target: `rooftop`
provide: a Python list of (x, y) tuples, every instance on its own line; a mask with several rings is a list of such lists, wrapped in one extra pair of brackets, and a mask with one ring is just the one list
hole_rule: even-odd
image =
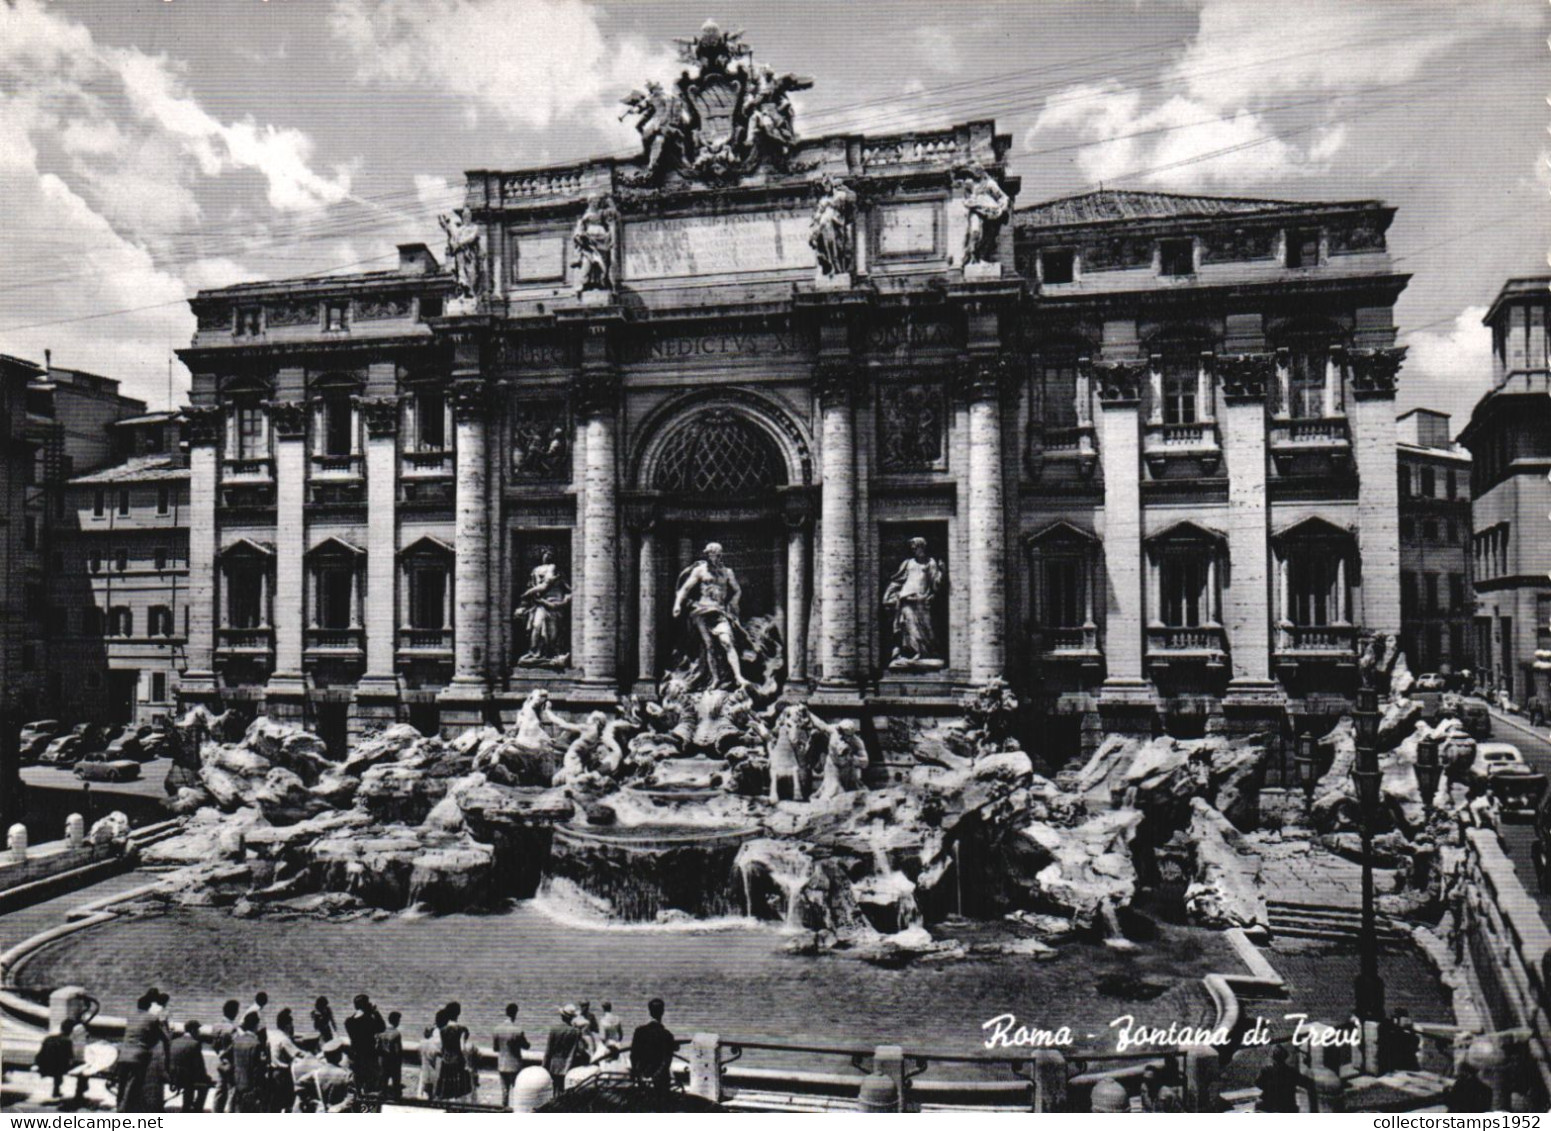
[(1483, 319), (1483, 325), (1490, 325), (1496, 317), (1503, 303), (1514, 298), (1551, 296), (1551, 275), (1536, 275), (1511, 277), (1505, 281)]
[(187, 480), (190, 475), (189, 469), (181, 464), (177, 455), (159, 453), (133, 457), (119, 464), (71, 479), (70, 485), (120, 484), (146, 482)]
[(1076, 224), (1208, 217), (1267, 215), (1336, 207), (1347, 208), (1382, 207), (1381, 201), (1311, 202), (1250, 198), (1192, 195), (1147, 191), (1101, 189), (1092, 192), (1052, 200), (1016, 209), (1017, 224), (1021, 227), (1056, 227)]

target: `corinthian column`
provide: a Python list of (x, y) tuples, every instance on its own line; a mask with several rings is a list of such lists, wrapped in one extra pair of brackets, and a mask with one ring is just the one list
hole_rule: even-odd
[(611, 368), (598, 367), (585, 369), (577, 384), (575, 399), (585, 435), (585, 457), (582, 486), (582, 585), (578, 627), (583, 681), (600, 693), (613, 690), (618, 680), (617, 663), (618, 602), (617, 585), (618, 522), (616, 432), (618, 377)]
[(356, 689), (353, 716), (358, 732), (393, 721), (396, 714), (397, 682), (395, 660), (397, 631), (396, 578), (396, 484), (397, 438), (400, 410), (398, 396), (358, 397), (358, 408), (364, 418), (368, 435), (366, 458), (368, 545), (364, 618), (366, 670)]
[(999, 354), (968, 358), (962, 373), (969, 406), (968, 531), (969, 647), (968, 678), (977, 686), (1005, 675), (1005, 522), (1001, 419), (1000, 406), (1006, 366)]
[(639, 536), (638, 595), (638, 637), (637, 680), (644, 684), (655, 681), (657, 674), (657, 553), (655, 528), (647, 522), (641, 528)]
[(854, 433), (852, 398), (855, 373), (849, 362), (822, 363), (816, 381), (821, 410), (821, 535), (819, 585), (822, 607), (820, 652), (821, 689), (854, 689), (857, 679), (856, 554), (856, 499)]
[(481, 697), (489, 690), (486, 675), (486, 636), (488, 612), (486, 577), (489, 563), (488, 529), (486, 425), (487, 399), (483, 380), (476, 377), (459, 380), (453, 387), (456, 444), (454, 623), (455, 655), (454, 684), (459, 685), (460, 698)]
[(787, 681), (804, 681), (807, 677), (807, 573), (808, 519), (801, 518), (787, 522), (786, 642), (787, 646)]

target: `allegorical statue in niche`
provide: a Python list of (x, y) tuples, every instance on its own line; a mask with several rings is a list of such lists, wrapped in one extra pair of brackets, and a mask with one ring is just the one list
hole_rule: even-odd
[(943, 590), (944, 575), (940, 563), (929, 554), (926, 540), (917, 536), (910, 540), (911, 555), (902, 562), (891, 577), (882, 602), (893, 614), (892, 626), (894, 641), (890, 667), (898, 669), (935, 669), (944, 665), (938, 650), (933, 621), (934, 603)]
[(645, 92), (634, 91), (621, 102), (628, 108), (620, 115), (620, 121), (634, 113), (636, 117), (635, 126), (641, 137), (646, 168), (642, 178), (655, 183), (668, 168), (691, 163), (695, 157), (694, 132), (697, 124), (692, 109), (683, 97), (668, 94), (660, 83), (648, 81)]
[(572, 237), (573, 258), (572, 265), (577, 268), (577, 293), (592, 290), (610, 291), (613, 287), (612, 274), (618, 214), (611, 196), (605, 193), (596, 195), (589, 199), (586, 210), (576, 223)]
[(811, 88), (814, 80), (792, 74), (778, 74), (768, 65), (760, 65), (749, 80), (743, 99), (742, 110), (744, 124), (739, 146), (743, 153), (746, 167), (754, 170), (766, 159), (779, 169), (784, 167), (787, 157), (796, 144), (795, 113), (789, 97), (792, 92)]
[(539, 564), (532, 569), (527, 587), (520, 596), (516, 615), (522, 618), (529, 637), (529, 649), (518, 660), (519, 666), (564, 668), (570, 656), (559, 651), (565, 611), (572, 598), (571, 585), (560, 575), (553, 549), (547, 545), (538, 549)]
[(723, 547), (712, 541), (705, 546), (702, 557), (680, 574), (672, 610), (674, 619), (687, 615), (698, 640), (699, 652), (688, 684), (694, 688), (705, 687), (738, 690), (746, 686), (739, 657), (740, 639), (748, 640), (739, 620), (741, 589), (733, 570), (722, 562)]
[(457, 298), (472, 299), (479, 293), (482, 281), (479, 226), (474, 222), (470, 208), (463, 208), (452, 213), (440, 215), (439, 222), (447, 237), (446, 260), (455, 280)]
[(814, 251), (820, 272), (826, 276), (846, 275), (854, 269), (855, 249), (855, 223), (857, 204), (857, 194), (842, 181), (826, 173), (820, 183), (821, 195), (815, 206), (811, 221), (809, 242)]
[(961, 187), (967, 218), (963, 255), (963, 264), (993, 263), (997, 236), (1011, 209), (1011, 200), (994, 177), (977, 163), (957, 166), (953, 173), (954, 182)]

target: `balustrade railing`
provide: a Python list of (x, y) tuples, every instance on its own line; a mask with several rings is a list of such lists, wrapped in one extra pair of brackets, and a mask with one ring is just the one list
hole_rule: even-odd
[(937, 164), (951, 162), (960, 155), (960, 148), (954, 131), (946, 131), (941, 133), (921, 134), (866, 143), (863, 148), (863, 165), (870, 167), (925, 163)]
[(1349, 431), (1347, 419), (1340, 417), (1327, 417), (1284, 420), (1275, 422), (1271, 430), (1271, 441), (1273, 445), (1289, 445), (1323, 447), (1344, 445), (1349, 443)]
[(356, 478), (362, 475), (363, 461), (361, 455), (313, 455), (312, 460), (312, 473), (314, 478)]
[(1036, 628), (1033, 633), (1039, 654), (1057, 656), (1064, 654), (1096, 655), (1100, 651), (1097, 626), (1079, 626), (1075, 627), (1053, 627)]
[(310, 652), (345, 653), (357, 653), (363, 650), (364, 630), (356, 628), (336, 629), (309, 628), (306, 632), (306, 649)]
[(407, 477), (430, 477), (453, 474), (452, 453), (444, 450), (404, 452), (402, 466), (403, 474)]
[(223, 463), (222, 476), (225, 481), (244, 480), (256, 480), (267, 481), (272, 478), (272, 460), (266, 457), (226, 459)]
[(1191, 627), (1154, 627), (1147, 630), (1148, 653), (1156, 655), (1197, 655), (1220, 654), (1224, 651), (1224, 630), (1219, 626), (1195, 626)]
[(431, 629), (423, 628), (404, 628), (400, 630), (399, 647), (401, 651), (422, 652), (451, 652), (453, 647), (453, 634), (450, 628)]
[(1356, 647), (1356, 630), (1353, 626), (1345, 625), (1312, 626), (1282, 625), (1279, 629), (1278, 651), (1291, 654), (1300, 653), (1355, 655)]
[(267, 627), (247, 628), (228, 628), (218, 629), (218, 651), (230, 653), (256, 653), (267, 652), (272, 649), (273, 630)]

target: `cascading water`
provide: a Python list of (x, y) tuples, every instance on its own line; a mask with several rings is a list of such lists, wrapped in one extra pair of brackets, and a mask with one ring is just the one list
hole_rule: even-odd
[(714, 919), (739, 914), (741, 893), (734, 879), (735, 859), (752, 829), (657, 825), (640, 825), (598, 828), (562, 827), (555, 830), (541, 892), (563, 881), (607, 907), (612, 918), (629, 922), (653, 922), (677, 913), (700, 919)]
[(770, 902), (767, 897), (772, 886), (780, 898), (780, 920), (788, 926), (801, 926), (799, 913), (799, 896), (814, 874), (814, 861), (798, 844), (766, 838), (747, 841), (740, 849), (733, 866), (741, 878), (746, 913), (753, 918), (770, 918)]

